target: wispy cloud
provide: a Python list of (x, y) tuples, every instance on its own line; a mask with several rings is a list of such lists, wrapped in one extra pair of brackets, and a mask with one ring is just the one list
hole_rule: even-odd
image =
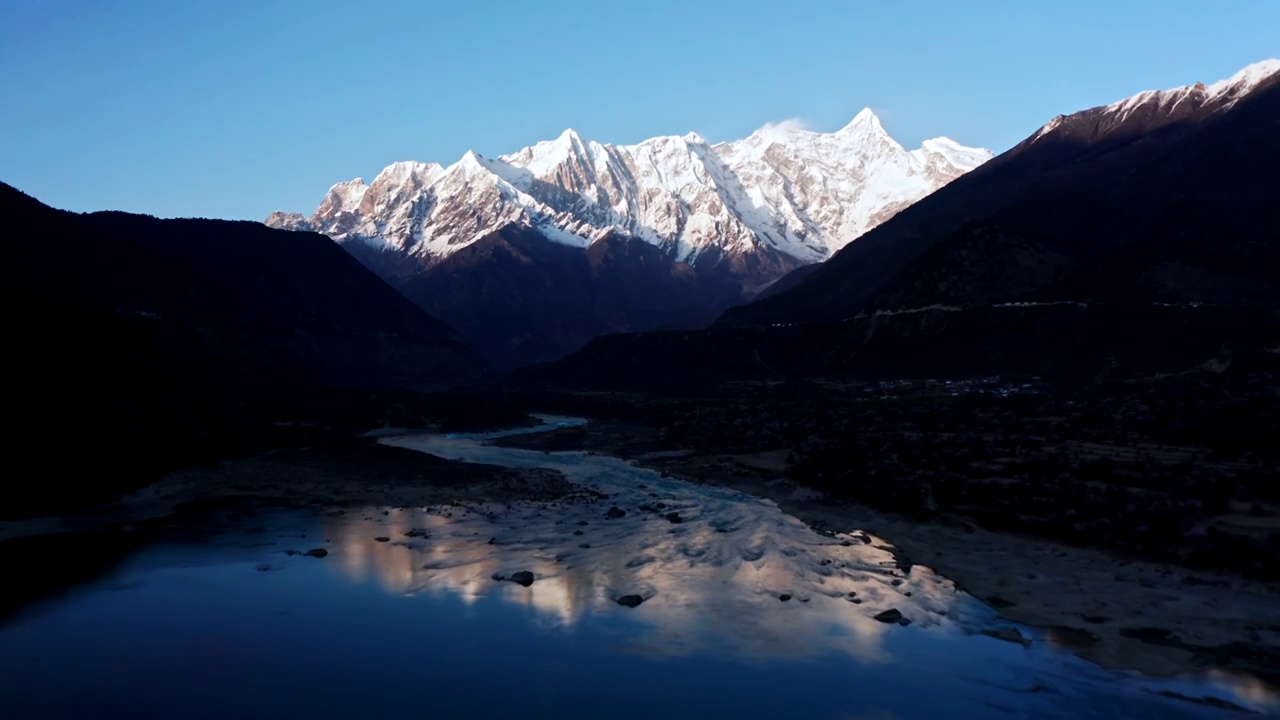
[(811, 129), (806, 120), (796, 117), (783, 120), (775, 123), (771, 122), (764, 125), (762, 129), (768, 131), (772, 130), (779, 131), (794, 131), (799, 130), (806, 131)]

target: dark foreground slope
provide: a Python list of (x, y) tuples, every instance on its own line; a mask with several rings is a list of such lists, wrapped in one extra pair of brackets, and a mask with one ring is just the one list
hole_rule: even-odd
[(274, 231), (256, 223), (200, 220), (164, 220), (113, 212), (81, 215), (54, 210), (6, 185), (0, 187), (0, 207), (13, 231), (3, 246), (3, 309), (6, 332), (5, 376), (11, 384), (5, 408), (10, 435), (5, 461), (7, 515), (49, 502), (104, 499), (178, 464), (266, 446), (297, 433), (304, 424), (320, 428), (339, 417), (343, 403), (354, 417), (372, 388), (404, 387), (472, 379), (484, 372), (484, 363), (448, 327), (421, 311), (322, 235)]
[(951, 376), (1014, 372), (1095, 374), (1100, 372), (1180, 369), (1280, 346), (1280, 172), (1280, 73), (1241, 92), (1212, 95), (1201, 86), (1191, 88), (1175, 103), (1155, 97), (1127, 108), (1102, 107), (1058, 118), (1015, 148), (931, 195), (850, 245), (817, 270), (756, 303), (731, 310), (708, 332), (600, 339), (542, 377), (589, 378), (593, 368), (609, 368), (613, 379), (652, 380), (652, 368), (670, 377), (730, 376), (766, 378), (837, 374)]

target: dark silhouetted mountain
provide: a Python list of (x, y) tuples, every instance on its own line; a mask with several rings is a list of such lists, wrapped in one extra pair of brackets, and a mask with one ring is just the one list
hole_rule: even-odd
[(322, 235), (273, 230), (257, 223), (202, 220), (164, 220), (116, 212), (78, 214), (52, 209), (6, 185), (0, 185), (0, 205), (11, 231), (4, 245), (3, 283), (5, 324), (10, 332), (5, 364), (18, 389), (6, 405), (10, 427), (23, 428), (8, 461), (58, 477), (95, 476), (109, 497), (112, 476), (137, 479), (188, 460), (259, 447), (265, 435), (304, 419), (324, 424), (327, 390), (413, 386), (471, 380), (484, 372), (485, 364), (452, 330), (411, 303)]
[(635, 364), (636, 373), (653, 365), (639, 350), (681, 363), (665, 372), (703, 376), (699, 363), (723, 369), (732, 357), (734, 374), (767, 377), (835, 373), (948, 375), (1015, 371), (1096, 372), (1112, 368), (1133, 370), (1194, 365), (1236, 348), (1270, 349), (1280, 345), (1280, 213), (1280, 61), (1255, 64), (1223, 82), (1141, 94), (1115, 104), (1056, 118), (1019, 145), (909, 207), (798, 279), (783, 278), (776, 293), (727, 312), (709, 333), (602, 339), (568, 361), (561, 370), (569, 378), (593, 368)]
[(549, 241), (538, 232), (515, 226), (508, 226), (451, 255), (400, 286), (410, 299), (459, 330), (497, 365), (506, 368), (558, 358), (580, 348), (594, 336), (637, 329), (705, 327), (729, 306), (742, 302), (741, 290), (731, 278), (693, 271), (687, 264), (676, 262), (651, 244), (610, 234), (581, 249)]

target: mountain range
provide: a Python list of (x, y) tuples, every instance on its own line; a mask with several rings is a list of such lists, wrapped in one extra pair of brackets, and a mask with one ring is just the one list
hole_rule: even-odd
[(1216, 83), (1141, 93), (1119, 102), (1053, 118), (1018, 145), (892, 217), (820, 265), (785, 277), (767, 297), (727, 312), (708, 331), (601, 337), (561, 363), (530, 373), (548, 379), (659, 380), (652, 368), (661, 367), (667, 378), (775, 378), (837, 374), (946, 376), (1019, 372), (1085, 374), (1157, 371), (1221, 365), (1249, 354), (1280, 350), (1280, 172), (1280, 61), (1269, 59)]
[[(657, 137), (629, 146), (586, 141), (573, 131), (492, 160), (470, 151), (448, 168), (433, 163), (399, 162), (387, 167), (369, 185), (358, 179), (333, 185), (313, 215), (274, 213), (265, 221), (272, 227), (325, 233), (425, 309), (458, 329), (497, 365), (506, 367), (559, 357), (603, 333), (704, 325), (725, 309), (746, 301), (788, 272), (822, 260), (919, 199), (988, 160), (992, 153), (939, 137), (909, 151), (892, 139), (869, 108), (835, 133), (812, 132), (794, 121), (765, 126), (745, 139), (712, 145), (696, 134)], [(550, 286), (562, 289), (557, 297), (540, 297)]]
[[(491, 168), (453, 189), (464, 197), (493, 192), (496, 204), (478, 204), (445, 255), (412, 254), (441, 238), (391, 233), (360, 208), (414, 208), (420, 229), (468, 211), (459, 197), (427, 193), (407, 171), (399, 194), (346, 185), (334, 190), (313, 220), (290, 219), (294, 233), (247, 222), (167, 220), (115, 212), (79, 214), (57, 210), (0, 183), (0, 210), (17, 230), (3, 246), (3, 307), (11, 341), (5, 371), (23, 385), (7, 407), (15, 428), (6, 478), (38, 466), (57, 477), (79, 477), (86, 503), (107, 498), (174, 467), (394, 422), (422, 423), (420, 411), (382, 393), (471, 383), (492, 377), (485, 361), (467, 342), (514, 362), (550, 358), (586, 342), (568, 357), (517, 371), (515, 382), (612, 388), (674, 382), (697, 385), (812, 377), (1133, 376), (1277, 365), (1280, 348), (1280, 62), (1271, 59), (1214, 83), (1147, 92), (1111, 104), (1053, 118), (1001, 156), (948, 179), (984, 156), (939, 140), (909, 153), (890, 141), (868, 112), (837, 133), (817, 134), (793, 126), (767, 127), (746, 140), (698, 151), (687, 182), (645, 165), (672, 188), (664, 202), (677, 213), (672, 236), (657, 236), (631, 199), (657, 208), (661, 194), (617, 195), (576, 161), (539, 162), (537, 158), (588, 157), (634, 164), (641, 151), (573, 142), (568, 156), (546, 143), (498, 161), (462, 160)], [(849, 200), (795, 212), (804, 233), (782, 220), (733, 240), (707, 229), (712, 194), (738, 187), (754, 208), (801, 207), (796, 199), (826, 192)], [(834, 234), (879, 222), (856, 208), (860, 198), (887, 198), (911, 172), (944, 184), (904, 209), (879, 204), (889, 216), (820, 263), (809, 262), (840, 245)], [(577, 212), (539, 221), (510, 178), (562, 200), (578, 186)], [(27, 482), (10, 492), (4, 511), (32, 511), (60, 501), (61, 484)], [(748, 295), (746, 268), (770, 265), (796, 268), (751, 302), (715, 316)], [(849, 177), (805, 175), (818, 162), (865, 171)], [(55, 427), (84, 428), (70, 454)], [(305, 231), (326, 217), (340, 238)], [(635, 333), (631, 327), (710, 327)], [(652, 141), (655, 148), (698, 141), (668, 138)], [(734, 184), (712, 168), (733, 167)], [(808, 246), (813, 257), (782, 252)], [(437, 183), (460, 169), (437, 170)]]

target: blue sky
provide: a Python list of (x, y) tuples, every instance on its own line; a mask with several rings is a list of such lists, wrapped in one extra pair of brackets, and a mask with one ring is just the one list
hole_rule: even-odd
[(0, 178), (53, 205), (75, 210), (118, 209), (161, 215), (261, 219), (275, 208), (310, 213), (332, 182), (374, 174), (395, 160), (454, 161), (470, 148), (492, 157), (559, 134), (567, 126), (601, 142), (630, 143), (653, 135), (697, 132), (714, 142), (744, 136), (763, 123), (798, 117), (817, 130), (835, 130), (865, 106), (874, 108), (891, 134), (909, 147), (937, 134), (1002, 152), (1053, 116), (1151, 89), (1221, 79), (1252, 62), (1280, 55), (1280, 3), (1269, 0), (1135, 2), (1079, 0), (1070, 3), (816, 0), (635, 1), (231, 0), (2, 0), (0, 15)]

